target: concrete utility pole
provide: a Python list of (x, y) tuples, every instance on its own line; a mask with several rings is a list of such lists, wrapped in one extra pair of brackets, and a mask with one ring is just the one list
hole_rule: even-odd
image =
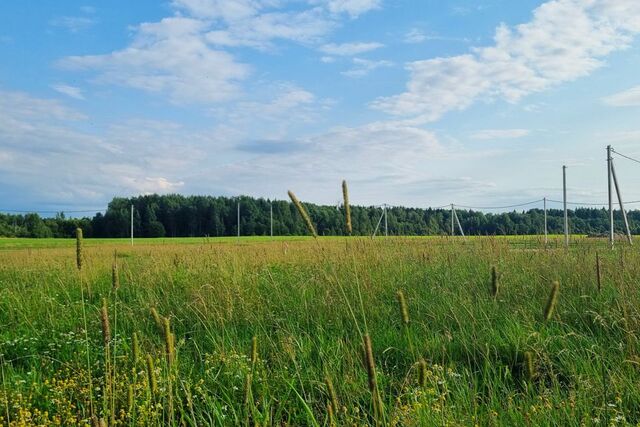
[(545, 247), (548, 243), (548, 226), (547, 207), (547, 201), (546, 196), (543, 200), (544, 214), (544, 237)]
[(385, 203), (384, 208), (384, 213), (385, 231), (385, 236), (388, 237), (388, 221), (387, 210), (387, 206)]
[(131, 207), (130, 212), (131, 210), (130, 217), (130, 232), (131, 244), (133, 247), (134, 225), (134, 206), (132, 203)]
[(462, 227), (458, 217), (455, 209), (454, 208), (453, 213), (454, 217), (459, 229), (459, 231), (462, 237), (465, 237), (465, 235)]
[(271, 202), (270, 207), (270, 236), (273, 237), (273, 207)]
[(454, 204), (451, 204), (451, 236), (454, 236), (455, 232), (454, 223), (455, 218), (454, 217)]
[(607, 164), (608, 186), (608, 194), (609, 216), (610, 225), (609, 240), (612, 249), (614, 245), (614, 227), (613, 204), (612, 181), (612, 159), (611, 152), (612, 148), (610, 144), (607, 148)]
[(568, 221), (567, 198), (567, 193), (566, 176), (566, 172), (567, 166), (563, 166), (563, 194), (564, 216), (564, 226), (565, 242), (565, 246), (568, 250), (569, 242), (569, 228)]
[(237, 236), (239, 239), (240, 235), (240, 203), (238, 200), (237, 205)]
[(621, 191), (619, 185), (615, 171), (613, 160), (612, 159), (610, 164), (611, 168), (611, 174), (613, 178), (614, 184), (616, 191), (618, 200), (623, 217), (626, 230), (627, 238), (630, 245), (634, 244), (632, 243), (632, 237), (629, 225), (626, 211), (624, 207), (623, 200), (621, 195)]

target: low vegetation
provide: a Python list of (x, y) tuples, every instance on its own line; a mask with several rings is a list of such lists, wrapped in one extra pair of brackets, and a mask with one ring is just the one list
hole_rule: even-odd
[(508, 238), (320, 239), (225, 242), (199, 240), (192, 244), (134, 245), (89, 241), (57, 248), (9, 248), (0, 252), (0, 424), (13, 425), (467, 425), (636, 425), (640, 420), (640, 360), (638, 356), (640, 253), (626, 246), (610, 251), (604, 240), (581, 240), (567, 251), (532, 240), (526, 245), (513, 246)]

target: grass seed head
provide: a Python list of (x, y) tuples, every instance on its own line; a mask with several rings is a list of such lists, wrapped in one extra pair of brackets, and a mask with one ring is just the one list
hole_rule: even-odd
[(492, 266), (491, 275), (491, 289), (492, 297), (495, 298), (497, 297), (499, 290), (499, 276), (497, 270), (495, 266)]
[(401, 317), (402, 323), (406, 326), (408, 325), (410, 321), (407, 303), (406, 300), (404, 293), (402, 290), (398, 290), (397, 293), (397, 298), (399, 306)]
[(251, 345), (251, 360), (252, 366), (256, 367), (255, 366), (258, 360), (258, 356), (257, 337), (253, 335)]
[(333, 406), (331, 402), (327, 402), (327, 410), (328, 426), (332, 427), (336, 426), (335, 416), (335, 412), (333, 408)]
[(368, 380), (369, 388), (372, 393), (375, 393), (377, 386), (377, 381), (375, 363), (370, 336), (368, 334), (364, 336), (364, 349), (365, 363), (367, 371)]
[(101, 322), (103, 341), (104, 347), (107, 349), (111, 340), (111, 332), (108, 312), (107, 301), (104, 297), (102, 301), (102, 306), (100, 312)]
[(132, 384), (128, 384), (127, 396), (128, 412), (131, 412), (134, 406), (135, 399), (134, 388)]
[(151, 307), (150, 311), (153, 319), (156, 325), (160, 331), (164, 333), (164, 323), (156, 308), (155, 307)]
[(343, 201), (345, 212), (345, 221), (346, 233), (351, 236), (352, 233), (352, 228), (351, 215), (348, 190), (346, 179), (342, 181)]
[(134, 365), (138, 360), (140, 355), (139, 343), (139, 340), (137, 332), (133, 332), (132, 337), (132, 357)]
[(314, 227), (310, 217), (301, 202), (297, 198), (293, 192), (289, 190), (288, 194), (292, 202), (296, 208), (303, 220), (310, 234), (315, 238), (317, 238), (317, 234)]
[(544, 312), (544, 320), (549, 322), (554, 313), (557, 302), (559, 291), (559, 282), (555, 281), (552, 286), (551, 290)]
[(172, 365), (175, 358), (175, 339), (173, 334), (171, 331), (170, 320), (167, 316), (163, 320), (163, 325), (165, 344), (165, 349), (167, 358), (167, 362), (170, 367)]
[(120, 287), (120, 283), (118, 271), (118, 266), (116, 261), (114, 260), (112, 267), (112, 289), (113, 291), (117, 291)]
[(426, 361), (424, 359), (420, 359), (418, 363), (418, 379), (419, 385), (422, 389), (426, 387), (427, 377), (427, 371), (428, 369)]
[(247, 373), (245, 377), (244, 391), (243, 396), (243, 403), (246, 408), (249, 404), (251, 397), (251, 392), (252, 378), (251, 373)]
[(152, 396), (156, 396), (158, 391), (158, 387), (157, 380), (155, 374), (154, 362), (152, 356), (147, 354), (146, 359), (146, 364), (148, 380), (149, 390)]
[(530, 351), (526, 351), (524, 354), (525, 364), (524, 369), (525, 367), (525, 372), (526, 378), (528, 381), (532, 381), (535, 379), (536, 375), (533, 353)]
[(82, 269), (83, 259), (83, 233), (82, 229), (78, 227), (77, 229), (76, 227), (76, 259), (77, 269), (80, 270)]
[(332, 408), (334, 413), (337, 413), (339, 410), (339, 404), (338, 397), (331, 379), (328, 375), (325, 375), (325, 384), (330, 401), (329, 400), (330, 405)]

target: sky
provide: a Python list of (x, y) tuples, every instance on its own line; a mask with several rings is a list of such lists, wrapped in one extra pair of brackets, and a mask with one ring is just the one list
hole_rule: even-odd
[[(640, 3), (636, 0), (452, 0), (180, 0), (40, 1), (3, 0), (0, 9), (0, 210), (64, 210), (103, 209), (113, 197), (171, 193), (234, 196), (239, 194), (285, 200), (290, 189), (303, 201), (335, 205), (341, 199), (340, 181), (348, 180), (352, 204), (433, 207), (454, 203), (463, 206), (503, 206), (548, 198), (559, 201), (562, 196), (562, 165), (567, 165), (568, 201), (602, 203), (607, 200), (606, 145), (630, 157), (640, 158)], [(623, 195), (628, 200), (640, 200), (640, 164), (618, 156), (614, 160)]]

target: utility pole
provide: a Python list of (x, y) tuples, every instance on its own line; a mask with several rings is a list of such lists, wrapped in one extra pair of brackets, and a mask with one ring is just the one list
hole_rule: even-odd
[(238, 200), (237, 205), (237, 236), (239, 239), (240, 235), (240, 203)]
[(273, 237), (273, 208), (272, 203), (271, 201), (270, 208), (270, 236)]
[(569, 228), (568, 221), (567, 198), (567, 194), (566, 175), (566, 171), (567, 167), (563, 165), (563, 194), (564, 216), (564, 224), (565, 246), (568, 250), (569, 242)]
[(454, 208), (453, 213), (454, 217), (459, 229), (459, 231), (462, 237), (466, 240), (464, 232), (458, 217), (455, 209)]
[(613, 178), (618, 200), (623, 217), (626, 230), (627, 238), (630, 245), (633, 245), (631, 232), (629, 225), (626, 211), (623, 204), (623, 200), (621, 195), (621, 191), (619, 185), (615, 171), (613, 160), (611, 160), (611, 174)]
[(451, 204), (451, 236), (453, 236), (455, 235), (454, 222), (454, 204)]
[(384, 212), (385, 230), (385, 236), (388, 237), (388, 223), (387, 210), (387, 206), (388, 205), (384, 204)]
[(548, 242), (548, 226), (547, 207), (547, 200), (545, 196), (543, 200), (544, 214), (544, 238), (545, 246), (547, 246)]
[(611, 153), (612, 149), (611, 145), (607, 145), (607, 163), (608, 185), (608, 195), (609, 213), (610, 229), (609, 238), (609, 242), (612, 249), (614, 246), (614, 226), (613, 205), (612, 182), (612, 158)]
[(133, 246), (134, 227), (134, 206), (132, 203), (131, 208), (131, 212), (130, 217), (131, 215), (130, 224), (130, 230), (131, 246)]

